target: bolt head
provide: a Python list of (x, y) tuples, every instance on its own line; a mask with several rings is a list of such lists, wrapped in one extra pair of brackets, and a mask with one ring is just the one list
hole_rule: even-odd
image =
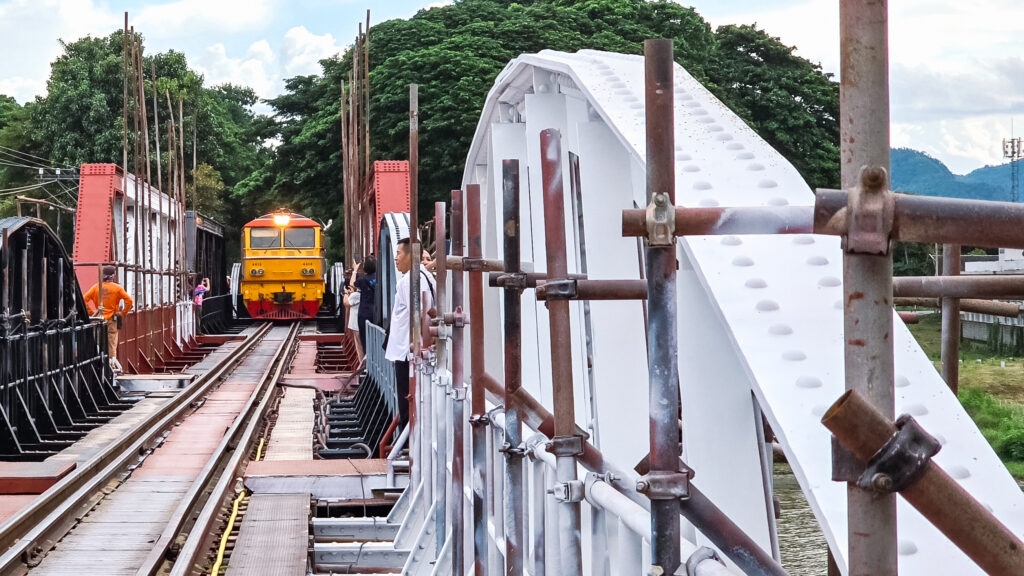
[(886, 172), (884, 168), (876, 166), (872, 167), (865, 167), (861, 174), (861, 181), (864, 187), (871, 190), (877, 190), (885, 183), (886, 177)]
[(649, 488), (649, 483), (645, 480), (639, 480), (636, 484), (636, 490), (641, 493), (646, 492)]
[(878, 473), (872, 477), (872, 484), (877, 491), (884, 492), (891, 492), (893, 489), (893, 480), (888, 474)]

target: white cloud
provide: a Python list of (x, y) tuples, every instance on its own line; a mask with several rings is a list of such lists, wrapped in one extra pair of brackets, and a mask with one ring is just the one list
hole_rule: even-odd
[(317, 35), (312, 33), (303, 26), (298, 26), (290, 29), (286, 32), (280, 48), (281, 62), (281, 70), (283, 77), (287, 78), (299, 75), (317, 74), (322, 71), (319, 65), (320, 60), (342, 52), (342, 48), (336, 45), (336, 39), (330, 34)]
[[(1024, 53), (1024, 38), (1018, 32), (1024, 16), (1024, 3), (1011, 0), (902, 0), (889, 3), (889, 29), (891, 136), (892, 144), (923, 150), (946, 163), (954, 172), (964, 173), (982, 165), (1002, 162), (1001, 138), (1009, 136), (1012, 113), (1024, 110), (1024, 60), (1015, 55)], [(722, 11), (709, 3), (707, 10), (720, 12), (709, 18), (713, 25), (755, 23), (770, 35), (780, 37), (783, 43), (797, 47), (797, 54), (820, 64), (827, 71), (839, 74), (839, 3), (835, 0), (806, 0), (778, 8), (744, 8)]]
[(215, 85), (225, 83), (232, 83), (251, 87), (260, 98), (268, 98), (280, 91), (281, 79), (271, 71), (275, 68), (274, 55), (267, 41), (261, 40), (251, 45), (244, 56), (235, 58), (228, 55), (225, 46), (219, 43), (208, 47), (192, 64), (195, 69), (204, 75), (207, 85)]
[(123, 25), (123, 18), (91, 0), (13, 0), (0, 6), (0, 80), (0, 92), (13, 96), (20, 102), (31, 100), (35, 95), (45, 95), (45, 83), (49, 73), (49, 63), (63, 52), (58, 40), (73, 41), (85, 35), (104, 36)]
[(133, 20), (137, 30), (143, 30), (148, 37), (163, 39), (176, 39), (213, 34), (231, 34), (239, 32), (262, 29), (273, 22), (279, 0), (179, 0), (175, 2), (145, 6)]

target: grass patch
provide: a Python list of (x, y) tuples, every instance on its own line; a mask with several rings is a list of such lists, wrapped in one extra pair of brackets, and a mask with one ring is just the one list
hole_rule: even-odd
[[(1024, 359), (996, 356), (983, 345), (970, 345), (963, 343), (961, 353), (959, 396), (961, 403), (1012, 475), (1016, 478), (1024, 478), (1024, 384)], [(921, 318), (920, 323), (908, 327), (937, 370), (941, 370), (941, 314), (931, 314)]]

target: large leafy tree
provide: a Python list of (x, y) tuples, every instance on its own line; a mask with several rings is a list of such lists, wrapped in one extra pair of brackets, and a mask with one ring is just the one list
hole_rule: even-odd
[[(155, 183), (166, 187), (166, 168), (169, 157), (167, 137), (173, 110), (174, 123), (179, 123), (179, 99), (183, 114), (177, 136), (183, 140), (189, 185), (198, 193), (186, 195), (189, 209), (195, 197), (200, 208), (215, 207), (230, 229), (236, 228), (250, 216), (237, 208), (238, 201), (229, 197), (233, 187), (256, 171), (274, 152), (264, 144), (274, 133), (271, 118), (253, 113), (252, 107), (258, 100), (251, 88), (229, 84), (207, 87), (202, 76), (190, 69), (183, 53), (171, 51), (146, 55), (143, 61), (146, 95), (145, 106), (152, 139), (157, 116), (159, 120), (161, 157), (156, 157), (156, 143), (151, 141), (152, 177), (156, 179), (158, 161), (164, 168), (165, 182)], [(75, 165), (83, 163), (122, 163), (123, 125), (124, 36), (122, 30), (105, 37), (86, 37), (70, 43), (62, 43), (63, 53), (53, 62), (45, 96), (19, 110), (8, 113), (9, 104), (0, 100), (0, 144), (49, 158), (54, 164)], [(200, 169), (192, 173), (193, 152)], [(158, 114), (154, 114), (153, 95), (156, 90)], [(196, 198), (198, 194), (213, 194), (216, 198)], [(129, 138), (128, 149), (131, 157), (133, 142)], [(152, 78), (154, 70), (158, 81), (154, 84)], [(130, 133), (134, 127), (129, 119)]]
[[(400, 159), (408, 156), (408, 83), (419, 83), (420, 121), (420, 201), (421, 214), (460, 182), (464, 162), (487, 93), (500, 70), (516, 55), (550, 49), (569, 51), (591, 49), (640, 54), (644, 38), (672, 38), (677, 61), (712, 90), (795, 165), (812, 186), (838, 186), (838, 86), (820, 67), (794, 55), (791, 47), (753, 27), (722, 27), (715, 32), (695, 10), (667, 0), (458, 0), (451, 5), (423, 10), (410, 19), (381, 22), (370, 29), (371, 158)], [(341, 202), (340, 113), (340, 82), (353, 67), (351, 49), (339, 57), (321, 61), (323, 74), (291, 78), (284, 94), (268, 102), (276, 109), (280, 141), (275, 157), (236, 188), (236, 195), (263, 207), (284, 204), (323, 219), (338, 217)], [(341, 248), (336, 241), (332, 253), (339, 254)]]
[(753, 26), (722, 26), (716, 32), (718, 47), (707, 70), (709, 78), (716, 86), (716, 92), (735, 112), (748, 121), (755, 130), (794, 165), (812, 187), (839, 187), (840, 181), (838, 116), (839, 112), (839, 87), (830, 74), (823, 73), (820, 66), (793, 54), (794, 47), (789, 47)]

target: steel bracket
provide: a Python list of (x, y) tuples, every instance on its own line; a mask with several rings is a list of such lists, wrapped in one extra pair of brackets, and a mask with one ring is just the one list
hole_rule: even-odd
[(552, 439), (545, 445), (545, 449), (557, 457), (574, 457), (583, 455), (585, 442), (583, 437), (578, 435), (572, 435), (570, 436), (558, 436)]
[(517, 458), (521, 459), (527, 455), (528, 451), (525, 443), (521, 443), (517, 446), (513, 447), (511, 444), (506, 442), (497, 450), (506, 455), (507, 458)]
[(514, 289), (519, 291), (523, 291), (528, 288), (527, 275), (521, 272), (509, 273), (502, 274), (495, 279), (495, 286), (506, 289)]
[(565, 482), (555, 483), (551, 488), (547, 490), (547, 493), (553, 495), (556, 501), (567, 503), (575, 503), (580, 502), (584, 499), (585, 491), (583, 482), (578, 480), (573, 480)]
[(481, 258), (477, 258), (463, 257), (461, 263), (463, 272), (482, 272), (485, 268), (485, 259)]
[(900, 492), (916, 483), (924, 473), (931, 459), (941, 448), (939, 442), (922, 428), (911, 415), (903, 414), (895, 422), (898, 430), (874, 455), (857, 481), (859, 487), (881, 493)]
[(657, 192), (652, 195), (651, 201), (646, 210), (646, 218), (648, 235), (647, 239), (650, 246), (669, 246), (673, 244), (675, 239), (675, 208), (670, 201), (669, 195), (664, 192)]
[(652, 471), (637, 481), (636, 488), (637, 492), (645, 495), (652, 500), (671, 500), (676, 499), (685, 500), (689, 498), (689, 482), (695, 473), (685, 465), (681, 465), (681, 470), (676, 472), (662, 471)]
[(464, 401), (466, 398), (466, 388), (463, 386), (453, 386), (451, 390), (450, 394), (453, 400), (458, 401)]
[(697, 576), (698, 572), (698, 565), (707, 560), (713, 560), (725, 565), (716, 551), (706, 546), (702, 546), (693, 552), (687, 560), (685, 566), (687, 576)]
[(479, 414), (470, 416), (469, 423), (474, 426), (486, 426), (490, 424), (491, 420), (489, 413)]
[(889, 253), (891, 237), (894, 225), (895, 196), (889, 189), (888, 174), (883, 167), (865, 167), (860, 170), (860, 184), (849, 191), (847, 208), (849, 215), (849, 223), (846, 241), (846, 252), (852, 253), (886, 255)]
[(444, 314), (443, 318), (443, 322), (453, 327), (464, 327), (470, 324), (470, 319), (468, 315), (463, 313), (461, 307), (454, 312)]
[(548, 280), (543, 283), (538, 285), (536, 289), (538, 299), (549, 300), (572, 300), (576, 299), (578, 295), (576, 279), (562, 279), (560, 280)]

